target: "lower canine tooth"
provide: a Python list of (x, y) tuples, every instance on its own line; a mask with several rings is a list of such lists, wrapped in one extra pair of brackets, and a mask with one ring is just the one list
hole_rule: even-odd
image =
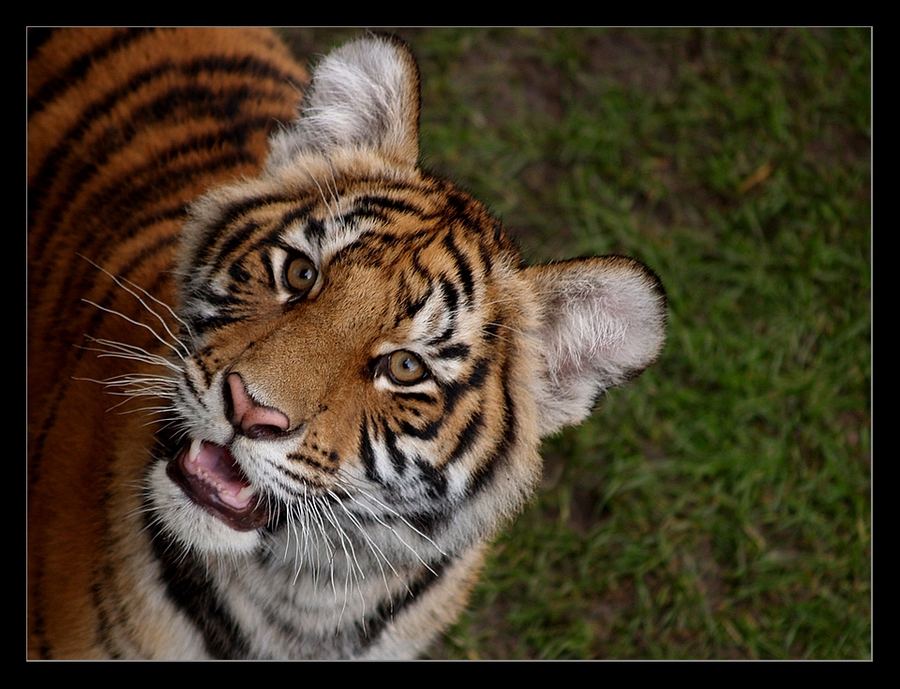
[(243, 486), (237, 494), (236, 498), (240, 500), (249, 499), (254, 493), (254, 489), (250, 486)]

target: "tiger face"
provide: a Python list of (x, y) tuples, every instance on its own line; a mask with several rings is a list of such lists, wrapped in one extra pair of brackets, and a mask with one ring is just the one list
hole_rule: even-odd
[[(366, 38), (333, 51), (317, 68), (297, 121), (274, 136), (264, 174), (212, 192), (195, 203), (185, 229), (178, 269), (182, 348), (172, 348), (171, 365), (177, 371), (173, 402), (178, 422), (158, 436), (161, 447), (147, 477), (147, 498), (163, 529), (181, 544), (202, 553), (251, 553), (267, 540), (330, 541), (332, 554), (347, 549), (330, 527), (350, 522), (363, 534), (367, 524), (402, 525), (443, 552), (487, 539), (531, 495), (540, 473), (539, 439), (585, 417), (604, 390), (632, 378), (656, 358), (664, 340), (665, 300), (658, 278), (638, 262), (616, 255), (527, 268), (498, 219), (468, 193), (418, 167), (419, 75), (406, 47), (386, 38)], [(397, 550), (408, 543), (395, 531)]]

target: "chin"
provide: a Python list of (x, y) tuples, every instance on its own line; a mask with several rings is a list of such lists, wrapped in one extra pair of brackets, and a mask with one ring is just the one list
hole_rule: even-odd
[(213, 515), (205, 508), (195, 503), (171, 477), (167, 471), (167, 462), (157, 461), (151, 468), (147, 478), (150, 518), (157, 520), (163, 532), (184, 549), (212, 555), (228, 555), (233, 556), (250, 554), (259, 548), (263, 542), (261, 529), (239, 530), (227, 524), (219, 517)]

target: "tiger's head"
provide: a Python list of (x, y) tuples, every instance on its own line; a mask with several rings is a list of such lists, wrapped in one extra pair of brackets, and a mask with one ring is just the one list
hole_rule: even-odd
[(180, 433), (162, 438), (166, 452), (150, 468), (147, 491), (164, 529), (183, 545), (208, 553), (246, 553), (292, 529), (324, 534), (335, 521), (408, 528), (407, 538), (439, 539), (443, 547), (457, 548), (493, 534), (533, 491), (540, 473), (540, 438), (585, 418), (605, 389), (629, 380), (656, 359), (665, 338), (665, 297), (656, 275), (632, 258), (608, 256), (526, 267), (498, 220), (481, 203), (451, 183), (423, 171), (418, 165), (419, 73), (408, 48), (389, 38), (369, 37), (332, 51), (316, 68), (297, 121), (272, 137), (268, 161), (260, 176), (212, 191), (194, 204), (179, 255), (180, 318), (189, 347), (181, 361), (175, 405)]

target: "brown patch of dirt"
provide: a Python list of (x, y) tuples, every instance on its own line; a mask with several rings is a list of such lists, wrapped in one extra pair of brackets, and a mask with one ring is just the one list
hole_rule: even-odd
[(577, 484), (572, 487), (572, 499), (568, 524), (572, 530), (581, 535), (585, 535), (597, 528), (599, 524), (607, 518), (609, 510), (607, 505), (603, 505), (601, 491), (597, 486), (586, 486)]
[(855, 164), (859, 161), (869, 161), (871, 152), (871, 138), (856, 130), (836, 125), (830, 125), (824, 129), (822, 136), (810, 141), (807, 145), (805, 151), (809, 159), (814, 163), (822, 166)]
[(606, 31), (590, 36), (585, 43), (588, 70), (611, 80), (625, 87), (645, 91), (657, 92), (669, 89), (673, 85), (677, 71), (677, 64), (683, 57), (664, 50), (664, 46), (658, 41), (650, 41), (644, 38), (639, 29)]
[(557, 121), (564, 113), (561, 85), (558, 70), (535, 57), (522, 54), (520, 39), (507, 43), (492, 43), (488, 51), (474, 50), (449, 67), (449, 77), (452, 83), (464, 86), (471, 95), (471, 103), (483, 105), (479, 113), (487, 124), (493, 127), (501, 125), (512, 116), (520, 117), (523, 109), (530, 113), (539, 113)]
[(596, 658), (610, 658), (609, 646), (617, 627), (617, 622), (630, 613), (636, 607), (636, 596), (633, 582), (624, 579), (619, 586), (606, 592), (602, 597), (596, 599), (585, 611), (585, 619), (590, 625), (594, 635), (593, 644)]
[(726, 598), (726, 585), (723, 579), (721, 568), (715, 558), (710, 535), (705, 535), (697, 540), (695, 549), (692, 553), (698, 576), (698, 587), (705, 599), (710, 610), (714, 613), (721, 608)]
[[(469, 659), (475, 660), (504, 659), (515, 659), (521, 654), (516, 652), (516, 640), (513, 634), (507, 631), (506, 617), (509, 613), (510, 606), (502, 601), (497, 601), (492, 605), (482, 609), (475, 615), (469, 629), (471, 636), (478, 641), (476, 651), (469, 655)], [(451, 652), (451, 643), (447, 638), (442, 637), (432, 647), (425, 657), (428, 659), (443, 660), (455, 658), (455, 654)]]
[(864, 410), (843, 411), (836, 419), (837, 425), (846, 438), (848, 445), (859, 450), (858, 455), (861, 461), (868, 463), (870, 460), (870, 456), (868, 452), (863, 452), (861, 445), (861, 432), (866, 428), (870, 426), (870, 418), (868, 412)]

